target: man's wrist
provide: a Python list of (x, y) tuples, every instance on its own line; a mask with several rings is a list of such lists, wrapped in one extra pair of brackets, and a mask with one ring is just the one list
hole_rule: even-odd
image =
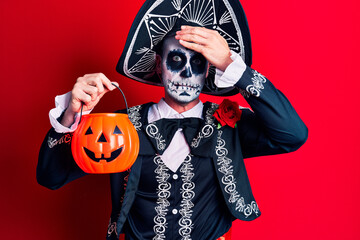
[(220, 65), (218, 69), (222, 71), (222, 72), (226, 72), (225, 71), (230, 64), (233, 63), (233, 59), (230, 57), (232, 56), (231, 52), (229, 52), (229, 56), (224, 60), (221, 66)]
[(235, 85), (237, 81), (241, 78), (246, 69), (246, 65), (242, 59), (240, 55), (232, 51), (231, 50), (232, 55), (231, 56), (231, 64), (229, 64), (225, 70), (226, 71), (221, 71), (220, 69), (216, 69), (215, 85), (218, 87), (226, 88), (227, 87), (231, 87)]
[(65, 127), (70, 128), (75, 122), (76, 113), (72, 111), (71, 111), (68, 107), (60, 117), (58, 120), (62, 126), (63, 125)]

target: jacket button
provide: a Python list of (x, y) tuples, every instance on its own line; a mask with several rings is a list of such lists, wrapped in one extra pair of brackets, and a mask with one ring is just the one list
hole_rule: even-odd
[(176, 180), (178, 179), (178, 175), (177, 174), (173, 174), (173, 179)]
[(178, 213), (178, 210), (177, 209), (173, 209), (172, 212), (174, 215)]

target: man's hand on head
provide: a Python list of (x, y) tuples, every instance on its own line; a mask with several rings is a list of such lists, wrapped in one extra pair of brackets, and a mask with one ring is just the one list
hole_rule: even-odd
[(231, 62), (232, 64), (231, 53), (226, 40), (215, 30), (212, 30), (201, 27), (182, 26), (180, 31), (177, 30), (175, 38), (178, 39), (180, 44), (187, 48), (200, 53), (213, 65), (220, 70), (224, 71)]

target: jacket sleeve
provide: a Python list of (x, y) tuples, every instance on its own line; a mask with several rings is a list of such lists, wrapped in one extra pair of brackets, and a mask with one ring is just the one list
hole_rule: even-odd
[(243, 109), (241, 119), (238, 125), (238, 129), (240, 137), (241, 145), (244, 158), (283, 153), (294, 151), (304, 144), (308, 135), (308, 130), (307, 128), (283, 93), (276, 89), (270, 81), (258, 72), (248, 67), (247, 67), (241, 78), (235, 85), (245, 98), (253, 110)]
[(86, 175), (77, 165), (72, 157), (71, 146), (72, 133), (57, 133), (52, 127), (47, 134), (41, 146), (38, 159), (38, 163), (36, 171), (36, 177), (39, 184), (50, 189), (54, 190), (59, 188), (71, 181)]

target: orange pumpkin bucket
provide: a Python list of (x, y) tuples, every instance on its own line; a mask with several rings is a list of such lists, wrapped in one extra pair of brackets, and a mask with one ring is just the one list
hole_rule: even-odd
[[(89, 114), (80, 117), (80, 122), (76, 130), (73, 135), (72, 142), (72, 153), (76, 163), (84, 172), (91, 173), (110, 173), (123, 172), (130, 168), (135, 161), (139, 152), (139, 138), (135, 128), (129, 119), (127, 114), (117, 113), (97, 113), (95, 114)], [(120, 88), (114, 84), (112, 84), (120, 90), (124, 98), (127, 111), (128, 109), (126, 99), (124, 94)]]

